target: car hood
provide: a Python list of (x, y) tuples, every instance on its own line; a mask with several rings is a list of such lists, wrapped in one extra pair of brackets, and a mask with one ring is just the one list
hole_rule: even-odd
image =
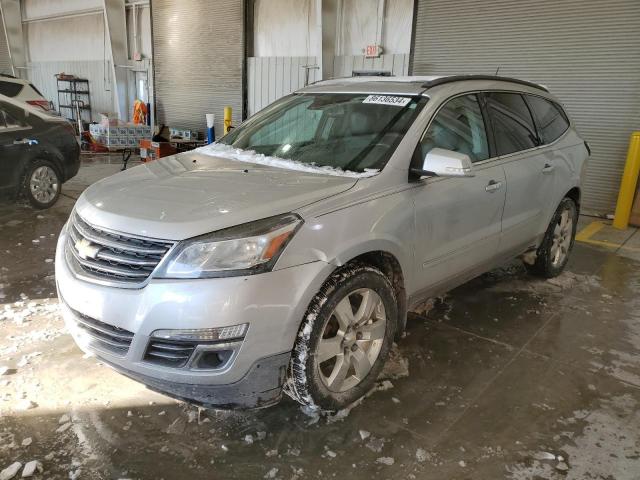
[(266, 166), (243, 163), (196, 153), (189, 152), (154, 161), (111, 176), (92, 185), (82, 194), (76, 205), (76, 212), (88, 222), (97, 226), (131, 234), (161, 239), (180, 240), (274, 215), (288, 212), (347, 190), (355, 184), (358, 179), (301, 172)]

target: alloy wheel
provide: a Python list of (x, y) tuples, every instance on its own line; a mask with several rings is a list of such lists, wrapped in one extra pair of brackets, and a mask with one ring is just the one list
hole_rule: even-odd
[(562, 264), (565, 260), (568, 254), (571, 245), (574, 225), (572, 211), (568, 209), (563, 210), (554, 229), (552, 242), (550, 250), (552, 265), (555, 266)]
[(39, 202), (43, 204), (48, 204), (56, 197), (59, 187), (59, 181), (55, 172), (51, 167), (44, 165), (35, 169), (32, 174), (30, 180), (30, 191), (33, 197)]
[(324, 329), (322, 337), (316, 349), (316, 358), (321, 380), (330, 391), (343, 392), (353, 388), (365, 379), (379, 356), (385, 337), (387, 319), (384, 305), (380, 296), (373, 289), (363, 288), (351, 292), (338, 303)]

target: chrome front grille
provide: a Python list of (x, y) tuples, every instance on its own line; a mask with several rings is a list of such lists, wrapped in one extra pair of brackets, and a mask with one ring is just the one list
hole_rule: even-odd
[(144, 282), (173, 245), (173, 243), (131, 236), (102, 229), (93, 226), (83, 220), (74, 211), (68, 227), (68, 237), (65, 252), (68, 263), (76, 273), (83, 273), (91, 280), (116, 282), (134, 287)]
[(110, 325), (78, 312), (74, 310), (70, 309), (74, 316), (75, 322), (78, 328), (87, 334), (92, 346), (101, 349), (107, 350), (115, 354), (124, 356), (128, 351), (133, 339), (134, 334), (124, 329)]

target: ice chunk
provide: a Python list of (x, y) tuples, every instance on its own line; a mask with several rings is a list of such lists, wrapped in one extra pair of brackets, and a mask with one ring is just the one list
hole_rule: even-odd
[(26, 463), (22, 472), (22, 478), (25, 478), (33, 476), (36, 472), (42, 472), (43, 468), (42, 469), (42, 464), (37, 460), (33, 460)]
[(21, 462), (15, 462), (0, 472), (0, 480), (9, 480), (15, 477), (15, 476), (18, 472), (22, 466)]
[(279, 470), (278, 468), (274, 467), (273, 467), (265, 474), (264, 478), (267, 479), (271, 479), (275, 478)]
[(59, 427), (56, 430), (57, 433), (63, 433), (67, 430), (72, 426), (72, 423), (70, 422), (66, 422), (68, 423), (63, 424)]
[(538, 452), (533, 455), (533, 457), (537, 460), (542, 460), (540, 461), (549, 460), (555, 460), (556, 456), (552, 453), (548, 452)]
[(385, 440), (381, 438), (375, 439), (377, 438), (372, 438), (366, 445), (366, 447), (373, 451), (377, 453), (381, 452), (384, 445)]
[(427, 453), (424, 449), (420, 448), (419, 447), (416, 451), (415, 456), (417, 461), (423, 463), (421, 462), (425, 462), (427, 459)]

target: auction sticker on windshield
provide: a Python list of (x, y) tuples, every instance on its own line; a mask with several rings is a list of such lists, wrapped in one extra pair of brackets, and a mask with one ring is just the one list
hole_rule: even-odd
[(411, 100), (411, 98), (404, 97), (398, 96), (376, 95), (370, 95), (362, 102), (369, 104), (375, 104), (396, 106), (403, 107), (407, 105)]

